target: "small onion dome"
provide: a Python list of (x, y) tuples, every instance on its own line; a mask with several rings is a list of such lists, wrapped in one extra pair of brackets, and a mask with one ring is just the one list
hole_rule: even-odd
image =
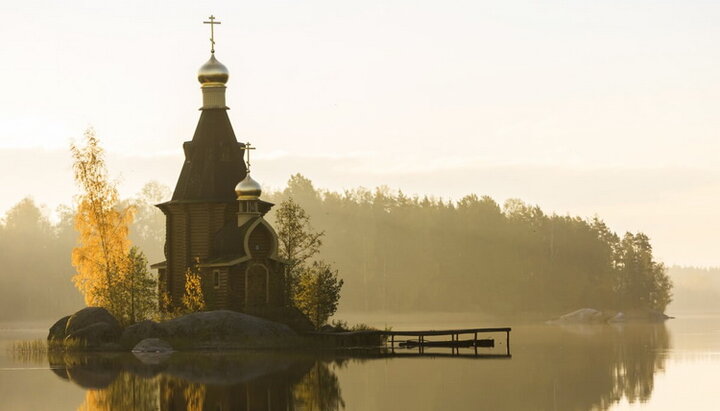
[(198, 81), (204, 86), (216, 86), (223, 85), (228, 81), (229, 75), (228, 69), (216, 59), (213, 53), (210, 58), (198, 71)]
[(238, 200), (256, 200), (260, 198), (261, 192), (261, 187), (259, 183), (251, 178), (249, 173), (243, 180), (236, 185), (235, 190)]

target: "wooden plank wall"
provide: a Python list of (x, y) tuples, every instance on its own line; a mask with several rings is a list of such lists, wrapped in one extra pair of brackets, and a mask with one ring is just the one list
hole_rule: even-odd
[(189, 241), (191, 264), (193, 263), (195, 258), (205, 258), (209, 256), (210, 238), (210, 229), (209, 208), (209, 204), (192, 204), (188, 206), (190, 224)]
[(170, 293), (174, 303), (180, 303), (184, 290), (184, 273), (186, 269), (188, 257), (186, 244), (187, 226), (187, 216), (175, 207), (171, 211), (171, 223), (167, 235), (167, 240), (169, 244), (168, 268), (169, 272), (168, 275), (172, 277), (170, 284)]
[[(167, 212), (166, 240), (168, 245), (167, 265), (168, 288), (175, 304), (179, 304), (184, 293), (186, 269), (193, 264), (196, 257), (203, 259), (212, 255), (212, 245), (215, 233), (228, 223), (232, 224), (236, 223), (237, 203), (187, 203), (169, 205)], [(244, 307), (245, 281), (245, 265), (231, 269), (224, 268), (220, 269), (220, 289), (214, 290), (217, 308), (236, 308)], [(270, 270), (269, 298), (271, 306), (283, 304), (282, 298), (283, 288), (282, 267), (278, 264), (266, 259), (274, 244), (271, 233), (264, 227), (258, 226), (251, 235), (251, 243), (258, 243), (262, 249), (255, 257), (261, 259)], [(209, 285), (213, 286), (213, 269), (202, 272)], [(251, 245), (251, 252), (255, 250)]]

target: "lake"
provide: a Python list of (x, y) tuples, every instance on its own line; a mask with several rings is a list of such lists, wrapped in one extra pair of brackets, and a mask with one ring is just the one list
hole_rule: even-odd
[[(546, 410), (659, 410), (670, 409), (718, 410), (715, 396), (720, 368), (720, 315), (681, 315), (663, 324), (642, 324), (579, 326), (497, 323), (468, 314), (446, 314), (411, 316), (384, 314), (371, 317), (370, 324), (382, 328), (391, 324), (395, 330), (511, 326), (511, 358), (481, 358), (418, 356), (391, 357), (365, 353), (298, 353), (259, 351), (241, 351), (229, 353), (176, 353), (163, 357), (153, 355), (141, 358), (132, 354), (100, 354), (87, 356), (53, 355), (48, 359), (18, 358), (5, 349), (12, 340), (44, 338), (50, 323), (0, 324), (0, 410), (94, 409), (231, 410)], [(362, 317), (346, 316), (351, 324)]]

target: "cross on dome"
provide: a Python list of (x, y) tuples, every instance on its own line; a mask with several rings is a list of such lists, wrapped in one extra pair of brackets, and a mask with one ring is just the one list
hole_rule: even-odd
[(215, 43), (214, 38), (214, 25), (219, 24), (222, 22), (218, 21), (216, 23), (214, 15), (211, 15), (209, 18), (210, 21), (205, 21), (202, 23), (206, 24), (210, 24), (211, 32), (211, 36), (210, 40), (211, 44), (211, 53), (215, 54), (214, 53), (214, 47)]
[(250, 172), (250, 150), (255, 150), (256, 148), (251, 146), (251, 144), (250, 142), (246, 142), (244, 148), (244, 149), (247, 154), (247, 162), (246, 160), (247, 171), (248, 175)]

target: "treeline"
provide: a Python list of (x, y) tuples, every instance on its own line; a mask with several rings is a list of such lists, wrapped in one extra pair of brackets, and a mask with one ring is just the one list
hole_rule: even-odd
[(670, 308), (673, 312), (685, 312), (720, 313), (720, 268), (704, 268), (680, 266), (670, 266), (668, 273), (674, 284), (673, 291), (673, 301)]
[(545, 214), (539, 207), (528, 205), (519, 200), (509, 200), (502, 207), (489, 197), (469, 195), (455, 202), (428, 197), (413, 197), (381, 187), (373, 191), (357, 189), (339, 193), (315, 189), (310, 180), (295, 174), (284, 190), (266, 195), (268, 201), (279, 202), (291, 196), (307, 210), (316, 229), (327, 232), (322, 257), (335, 263), (346, 283), (341, 300), (341, 310), (434, 311), (479, 311), (498, 314), (561, 313), (583, 307), (618, 309), (664, 309), (671, 300), (671, 285), (663, 265), (654, 260), (651, 245), (647, 235), (627, 233), (621, 237), (614, 233), (598, 218), (587, 220), (577, 217)]
[[(340, 311), (476, 311), (494, 314), (561, 313), (583, 307), (618, 309), (649, 308), (663, 310), (671, 300), (671, 285), (664, 266), (653, 259), (651, 243), (646, 235), (627, 233), (621, 237), (610, 231), (601, 220), (545, 214), (539, 207), (511, 199), (501, 206), (487, 196), (469, 195), (455, 202), (428, 197), (412, 197), (382, 187), (375, 190), (357, 189), (340, 193), (316, 189), (308, 179), (295, 174), (284, 190), (264, 194), (263, 199), (278, 203), (291, 196), (309, 213), (313, 229), (325, 232), (321, 257), (334, 264), (345, 282), (340, 303)], [(24, 199), (9, 211), (0, 223), (0, 320), (19, 318), (52, 318), (80, 307), (83, 299), (70, 280), (75, 271), (70, 263), (71, 249), (77, 246), (77, 234), (73, 226), (74, 209), (60, 207), (58, 223), (51, 223), (32, 200)], [(164, 215), (152, 205), (169, 199), (170, 189), (150, 182), (137, 196), (123, 201), (136, 207), (135, 221), (130, 228), (130, 240), (147, 255), (150, 264), (163, 260)]]
[(82, 299), (70, 280), (74, 271), (70, 263), (70, 253), (76, 237), (72, 221), (73, 212), (65, 207), (58, 209), (59, 221), (53, 225), (31, 199), (25, 198), (8, 211), (0, 223), (0, 321), (54, 318), (60, 312), (67, 312), (82, 306)]
[[(76, 272), (71, 263), (72, 249), (78, 246), (78, 235), (74, 221), (76, 210), (68, 206), (60, 206), (57, 211), (57, 221), (51, 222), (44, 211), (30, 198), (24, 198), (9, 210), (0, 221), (0, 321), (33, 320), (55, 319), (61, 314), (71, 313), (84, 306), (83, 297), (70, 280)], [(165, 226), (164, 216), (152, 205), (168, 198), (170, 194), (168, 187), (152, 182), (147, 184), (135, 197), (122, 201), (123, 205), (133, 204), (137, 212), (134, 223), (130, 226), (130, 241), (145, 252), (150, 262), (156, 262), (164, 259), (162, 251)]]

